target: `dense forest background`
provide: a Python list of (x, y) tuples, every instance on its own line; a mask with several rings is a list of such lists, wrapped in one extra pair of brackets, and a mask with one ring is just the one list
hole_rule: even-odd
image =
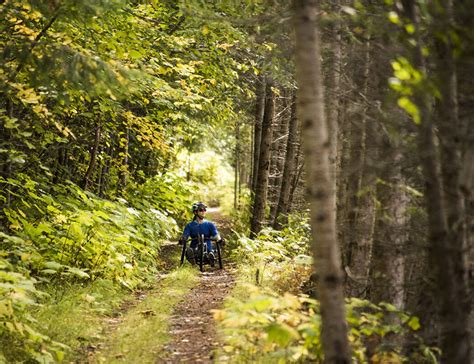
[[(255, 285), (242, 300), (249, 305), (229, 304), (219, 315), (227, 360), (281, 360), (290, 362), (471, 363), (471, 315), (474, 209), (474, 78), (474, 1), (400, 0), (273, 1), (269, 0), (167, 1), (85, 0), (75, 1), (3, 0), (0, 7), (0, 362), (52, 362), (72, 359), (82, 340), (63, 338), (47, 325), (52, 316), (41, 316), (64, 298), (66, 291), (105, 283), (124, 291), (142, 289), (160, 270), (160, 250), (165, 241), (176, 241), (194, 200), (201, 200), (226, 212), (234, 221), (228, 252)], [(101, 300), (82, 295), (82, 301)]]

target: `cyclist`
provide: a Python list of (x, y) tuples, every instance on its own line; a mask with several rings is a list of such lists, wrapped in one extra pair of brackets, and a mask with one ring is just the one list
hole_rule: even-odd
[(187, 224), (183, 232), (180, 242), (182, 244), (191, 236), (191, 243), (186, 252), (186, 259), (192, 264), (196, 263), (195, 257), (197, 253), (198, 243), (198, 236), (204, 235), (204, 239), (207, 246), (207, 258), (211, 266), (213, 267), (215, 263), (215, 257), (212, 246), (211, 239), (213, 240), (220, 241), (221, 239), (216, 227), (212, 222), (205, 220), (205, 216), (207, 207), (203, 202), (197, 202), (192, 205), (192, 211), (194, 215), (193, 219), (194, 220)]

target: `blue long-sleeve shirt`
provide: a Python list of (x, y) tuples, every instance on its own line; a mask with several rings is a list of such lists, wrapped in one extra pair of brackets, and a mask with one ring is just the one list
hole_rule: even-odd
[(183, 234), (183, 239), (187, 240), (190, 236), (192, 240), (190, 245), (194, 250), (198, 244), (198, 236), (203, 235), (207, 246), (208, 252), (212, 252), (212, 247), (211, 238), (218, 236), (218, 231), (216, 227), (212, 222), (205, 220), (199, 223), (195, 220), (186, 225)]

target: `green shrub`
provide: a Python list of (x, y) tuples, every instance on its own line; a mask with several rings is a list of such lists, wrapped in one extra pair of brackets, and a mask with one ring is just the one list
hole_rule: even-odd
[(15, 179), (0, 179), (5, 189), (0, 192), (0, 201), (10, 201), (4, 211), (5, 230), (0, 232), (0, 346), (9, 350), (0, 350), (0, 361), (31, 360), (42, 362), (60, 360), (64, 353), (65, 346), (54, 342), (47, 336), (43, 334), (44, 328), (36, 328), (29, 312), (38, 305), (39, 298), (45, 296), (37, 287), (53, 291), (52, 287), (66, 288), (78, 283), (88, 284), (102, 280), (108, 280), (131, 290), (156, 271), (156, 263), (163, 240), (174, 238), (179, 231), (174, 216), (181, 216), (188, 207), (186, 200), (189, 190), (180, 187), (181, 181), (178, 177), (167, 175), (157, 177), (127, 193), (116, 201), (104, 200), (71, 184), (53, 186), (41, 184), (22, 174), (18, 174)]
[(25, 361), (30, 358), (42, 363), (49, 363), (59, 361), (64, 357), (64, 353), (67, 347), (50, 339), (48, 336), (38, 331), (35, 327), (35, 321), (30, 314), (31, 310), (37, 306), (36, 299), (45, 294), (35, 288), (36, 280), (23, 273), (16, 271), (13, 265), (3, 257), (8, 254), (4, 251), (0, 251), (0, 349), (0, 362), (20, 362)]
[(182, 219), (189, 213), (193, 201), (193, 197), (196, 193), (198, 189), (196, 183), (186, 181), (185, 178), (173, 173), (168, 173), (164, 174), (159, 174), (140, 185), (130, 185), (126, 191), (126, 197), (132, 206), (141, 210), (152, 210), (171, 217), (182, 224), (185, 220)]
[[(17, 204), (4, 211), (9, 223), (10, 234), (1, 234), (0, 247), (9, 252), (9, 258), (12, 263), (24, 266), (35, 276), (51, 280), (93, 280), (99, 278), (112, 279), (130, 288), (139, 283), (141, 276), (154, 267), (162, 240), (174, 237), (178, 232), (176, 222), (166, 210), (160, 210), (153, 207), (153, 200), (139, 204), (136, 196), (136, 207), (124, 199), (114, 202), (101, 199), (71, 184), (54, 188), (53, 193), (46, 193), (34, 182), (28, 179), (26, 182), (9, 180), (10, 185), (16, 187), (16, 191), (24, 197), (18, 200)], [(178, 214), (181, 205), (177, 202), (174, 212)], [(140, 196), (145, 199), (145, 195)]]
[(301, 255), (307, 256), (309, 252), (310, 240), (310, 227), (307, 218), (307, 214), (294, 214), (289, 216), (289, 223), (281, 230), (275, 230), (269, 227), (262, 230), (255, 239), (251, 239), (243, 235), (237, 235), (237, 245), (233, 252), (233, 257), (238, 261), (243, 261), (253, 263), (257, 263), (274, 261), (279, 262), (285, 261)]
[[(303, 295), (294, 295), (287, 293), (281, 295), (271, 290), (265, 290), (250, 284), (241, 285), (239, 297), (228, 300), (224, 309), (214, 311), (214, 318), (219, 321), (224, 345), (219, 355), (218, 361), (237, 362), (270, 362), (274, 363), (303, 362), (323, 362), (323, 354), (320, 335), (321, 323), (318, 301)], [(367, 301), (356, 299), (352, 299), (347, 302), (347, 319), (350, 326), (349, 337), (352, 349), (354, 363), (365, 363), (369, 361), (375, 363), (436, 363), (434, 349), (424, 346), (414, 333), (419, 327), (418, 319), (398, 310), (388, 304), (375, 305)], [(391, 335), (403, 335), (407, 335), (417, 343), (409, 357), (403, 355), (400, 346), (394, 345), (386, 346), (378, 344)]]

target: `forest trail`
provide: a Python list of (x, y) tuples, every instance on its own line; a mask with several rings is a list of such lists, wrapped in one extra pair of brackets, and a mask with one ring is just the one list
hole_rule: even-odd
[[(170, 321), (170, 332), (173, 341), (166, 345), (157, 363), (174, 363), (189, 362), (210, 363), (214, 362), (215, 349), (220, 345), (216, 338), (215, 323), (211, 310), (220, 308), (225, 298), (234, 285), (233, 268), (225, 258), (224, 253), (224, 269), (211, 268), (205, 265), (204, 272), (200, 273), (199, 282), (182, 301), (176, 307)], [(227, 237), (230, 233), (230, 223), (229, 218), (222, 216), (218, 208), (210, 208), (206, 218), (216, 224), (222, 237)]]
[(214, 352), (219, 344), (216, 337), (215, 325), (211, 310), (216, 309), (220, 307), (224, 299), (230, 291), (233, 285), (233, 278), (231, 272), (227, 269), (201, 273), (199, 284), (194, 287), (184, 301), (178, 304), (177, 308), (171, 318), (171, 324), (170, 333), (173, 337), (172, 342), (165, 346), (163, 354), (157, 362), (160, 363), (171, 363), (192, 362), (209, 363), (214, 362)]
[[(159, 263), (160, 277), (156, 286), (149, 290), (136, 292), (133, 298), (123, 304), (116, 316), (109, 319), (104, 330), (103, 336), (109, 338), (109, 340), (88, 346), (79, 353), (76, 363), (93, 364), (108, 362), (121, 363), (125, 362), (134, 363), (158, 363), (175, 363), (186, 362), (209, 363), (214, 362), (215, 349), (219, 346), (216, 333), (215, 324), (211, 310), (221, 308), (224, 300), (234, 286), (235, 265), (229, 262), (226, 249), (223, 250), (223, 261), (224, 269), (219, 269), (218, 264), (213, 268), (208, 265), (204, 265), (204, 271), (199, 273), (199, 266), (195, 266), (197, 282), (183, 297), (169, 308), (158, 307), (147, 304), (144, 309), (142, 303), (157, 295), (161, 295), (162, 289), (180, 288), (161, 284), (165, 279), (179, 271), (179, 254), (181, 247), (174, 241), (167, 241), (161, 247), (160, 254), (162, 258)], [(111, 341), (115, 341), (117, 332), (123, 331), (127, 325), (125, 317), (132, 311), (138, 309), (141, 314), (151, 313), (152, 317), (144, 316), (137, 319), (143, 320), (161, 316), (169, 323), (162, 327), (167, 331), (152, 333), (147, 330), (146, 335), (149, 339), (148, 353), (136, 351), (135, 359), (126, 356), (129, 351), (133, 350), (133, 336), (138, 337), (147, 326), (135, 322), (136, 327), (126, 329), (131, 335), (130, 340), (120, 341), (120, 351), (115, 351), (111, 346)], [(215, 223), (222, 237), (227, 238), (231, 231), (231, 222), (229, 217), (222, 215), (219, 209), (215, 208), (210, 210), (206, 218)], [(169, 338), (164, 340), (163, 333)], [(190, 263), (184, 262), (188, 267)]]

